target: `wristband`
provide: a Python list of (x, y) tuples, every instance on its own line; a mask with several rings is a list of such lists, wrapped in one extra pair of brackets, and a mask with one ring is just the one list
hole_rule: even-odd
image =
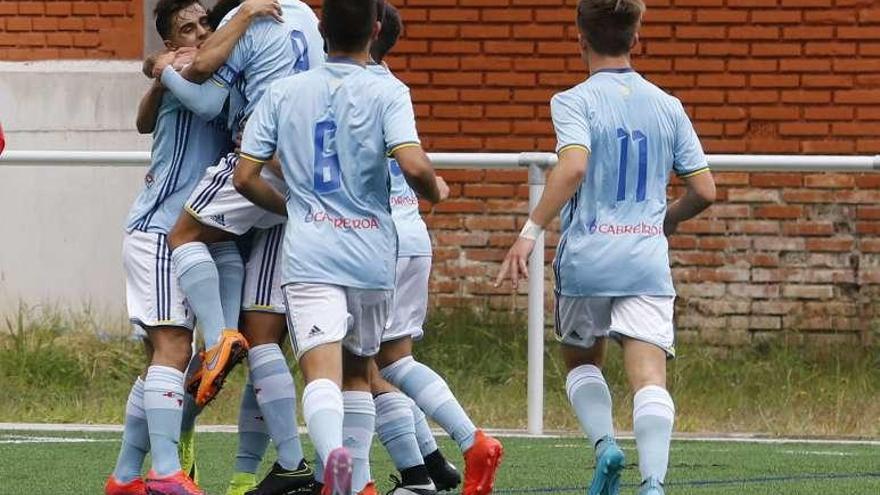
[(544, 229), (529, 218), (525, 224), (519, 235), (519, 237), (534, 241), (543, 233)]

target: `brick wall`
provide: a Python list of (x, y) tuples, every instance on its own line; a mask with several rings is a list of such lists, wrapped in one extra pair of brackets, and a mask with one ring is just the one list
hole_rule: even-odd
[[(635, 67), (683, 100), (709, 153), (880, 153), (880, 4), (875, 0), (649, 0)], [(848, 343), (870, 340), (875, 312), (871, 303), (880, 285), (880, 177), (845, 175), (719, 173), (720, 202), (708, 215), (683, 227), (672, 243), (672, 257), (680, 298), (679, 326), (683, 337), (721, 344), (742, 344), (766, 338)], [(582, 81), (586, 72), (577, 52), (573, 12), (576, 0), (396, 0), (407, 25), (405, 36), (388, 62), (412, 88), (422, 134), (428, 147), (436, 151), (516, 151), (552, 149), (554, 143), (547, 105), (552, 93)], [(523, 218), (527, 189), (522, 171), (444, 171), (452, 186), (454, 198), (428, 217), (435, 234), (437, 268), (432, 285), (436, 302), (525, 308), (524, 300), (490, 288), (488, 279)], [(125, 45), (122, 26), (139, 25), (140, 2), (14, 2), (0, 1), (0, 59), (83, 56), (126, 58), (140, 55), (135, 45)], [(549, 260), (557, 236), (550, 234)], [(54, 17), (59, 27), (46, 30)]]
[(0, 5), (0, 61), (60, 59), (132, 59), (141, 57), (143, 32), (142, 5), (140, 0), (113, 1), (109, 0), (85, 1), (79, 0), (57, 1), (25, 1), (1, 0)]

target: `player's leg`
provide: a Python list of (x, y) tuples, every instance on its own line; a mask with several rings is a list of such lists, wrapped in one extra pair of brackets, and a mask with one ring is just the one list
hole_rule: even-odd
[(370, 381), (376, 409), (376, 432), (379, 439), (388, 452), (401, 477), (392, 494), (397, 495), (429, 495), (437, 492), (425, 465), (420, 446), (416, 436), (416, 428), (411, 399), (382, 378), (375, 363), (372, 363), (370, 371), (371, 375)]
[(620, 472), (624, 464), (624, 452), (617, 446), (614, 436), (611, 395), (601, 369), (603, 364), (607, 340), (605, 336), (611, 321), (611, 301), (607, 298), (574, 298), (557, 296), (556, 307), (556, 332), (561, 344), (562, 357), (567, 367), (566, 392), (573, 409), (596, 454), (596, 466), (588, 493), (592, 495), (611, 495), (619, 492)]
[(344, 407), (342, 389), (342, 341), (347, 331), (349, 319), (345, 291), (342, 287), (320, 284), (293, 283), (283, 286), (283, 295), (287, 311), (289, 335), (292, 347), (297, 358), (306, 383), (302, 399), (303, 414), (308, 432), (316, 451), (317, 462), (323, 466), (322, 482), (327, 495), (350, 495), (351, 489), (352, 457), (343, 444)]
[(639, 457), (639, 465), (642, 481), (641, 494), (661, 495), (668, 466), (669, 453), (675, 413), (674, 401), (666, 389), (666, 360), (674, 356), (673, 312), (674, 298), (641, 296), (615, 299), (612, 328), (615, 335), (621, 338), (627, 375), (634, 394), (633, 405), (633, 425)]
[(192, 334), (189, 330), (178, 327), (154, 327), (147, 330), (154, 349), (154, 355), (144, 383), (144, 407), (149, 431), (152, 463), (152, 467), (146, 483), (148, 493), (159, 495), (196, 494), (203, 493), (182, 470), (178, 453), (179, 442), (184, 401), (184, 374), (191, 357)]
[(465, 495), (481, 495), (491, 492), (503, 452), (500, 442), (478, 430), (453, 394), (444, 379), (429, 367), (415, 360), (412, 355), (413, 335), (420, 338), (427, 305), (427, 286), (430, 273), (430, 257), (412, 257), (399, 260), (398, 265), (393, 318), (385, 335), (383, 344), (377, 359), (383, 378), (410, 396), (427, 415), (441, 426), (458, 444), (465, 457)]
[(352, 455), (352, 493), (368, 495), (375, 494), (375, 487), (372, 481), (369, 462), (369, 455), (376, 424), (376, 408), (373, 400), (369, 378), (372, 358), (354, 354), (344, 347), (343, 352), (343, 394), (344, 416), (343, 428), (344, 434), (344, 445)]
[(226, 495), (243, 495), (257, 485), (256, 473), (265, 455), (270, 439), (263, 415), (260, 410), (251, 380), (249, 377), (242, 393), (238, 421), (238, 444), (234, 472), (227, 488)]
[[(126, 405), (122, 442), (116, 464), (112, 474), (108, 479), (105, 485), (105, 495), (142, 495), (147, 492), (141, 474), (144, 460), (150, 449), (149, 435), (143, 401), (145, 369), (143, 373), (137, 377), (129, 393)], [(152, 347), (148, 339), (143, 339), (147, 363), (151, 362), (152, 354)]]
[[(182, 469), (191, 479), (197, 483), (199, 482), (199, 474), (196, 462), (195, 451), (195, 425), (197, 417), (202, 412), (202, 407), (198, 406), (192, 393), (185, 391), (179, 446), (179, 453)], [(185, 378), (185, 384), (190, 382), (195, 374), (199, 372), (201, 365), (201, 354), (194, 346), (192, 357), (187, 367)]]

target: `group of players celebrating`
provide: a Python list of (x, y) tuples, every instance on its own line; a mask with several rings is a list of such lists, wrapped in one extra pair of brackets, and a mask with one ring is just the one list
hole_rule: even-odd
[[(419, 198), (436, 204), (450, 194), (420, 145), (409, 89), (382, 62), (403, 31), (399, 13), (383, 0), (323, 0), (321, 21), (301, 0), (222, 0), (210, 13), (196, 0), (159, 0), (155, 25), (168, 50), (147, 59), (144, 71), (156, 79), (138, 107), (138, 131), (153, 134), (152, 165), (128, 218), (123, 249), (129, 318), (142, 331), (150, 365), (129, 392), (122, 445), (116, 466), (105, 486), (106, 495), (200, 495), (193, 443), (195, 417), (219, 392), (228, 373), (246, 357), (249, 377), (241, 399), (235, 472), (226, 491), (228, 495), (375, 494), (368, 458), (374, 431), (399, 470), (394, 495), (428, 495), (458, 487), (463, 479), (439, 450), (425, 416), (439, 424), (459, 446), (464, 458), (463, 495), (491, 494), (503, 454), (502, 444), (475, 426), (440, 375), (413, 357), (413, 344), (423, 336), (432, 250), (428, 231), (418, 212)], [(526, 277), (528, 256), (545, 226), (561, 213), (563, 233), (556, 256), (556, 326), (568, 372), (568, 397), (597, 455), (590, 495), (617, 494), (625, 456), (614, 440), (611, 397), (601, 371), (607, 338), (619, 340), (634, 395), (634, 423), (642, 481), (640, 494), (662, 495), (674, 414), (674, 403), (665, 388), (665, 361), (673, 356), (673, 296), (666, 235), (714, 202), (715, 188), (701, 146), (681, 103), (632, 71), (629, 58), (645, 8), (642, 0), (580, 0), (577, 10), (579, 45), (592, 74), (585, 82), (552, 98), (551, 112), (558, 138), (559, 165), (551, 172), (544, 195), (503, 262), (496, 284)], [(295, 385), (280, 346), (287, 335), (305, 381), (301, 404), (306, 427), (317, 454), (313, 464), (305, 461), (298, 434)], [(671, 170), (684, 179), (687, 194), (667, 207), (666, 187)], [(256, 474), (271, 438), (277, 461), (258, 484)], [(197, 321), (206, 350), (193, 354), (193, 328)], [(149, 451), (153, 469), (142, 479), (143, 460)]]

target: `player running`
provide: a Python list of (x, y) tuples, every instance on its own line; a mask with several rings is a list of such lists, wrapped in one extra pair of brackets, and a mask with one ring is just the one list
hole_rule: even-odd
[[(145, 187), (136, 199), (129, 213), (123, 249), (128, 311), (132, 323), (143, 330), (149, 365), (144, 378), (138, 377), (128, 397), (122, 447), (113, 473), (104, 487), (106, 495), (143, 495), (149, 489), (153, 493), (202, 493), (187, 475), (193, 467), (192, 436), (197, 409), (191, 397), (183, 394), (183, 374), (190, 360), (194, 319), (172, 274), (167, 235), (182, 208), (185, 199), (196, 185), (207, 164), (213, 163), (230, 144), (224, 121), (202, 119), (188, 111), (172, 94), (165, 92), (160, 84), (154, 84), (140, 102), (137, 121), (138, 130), (143, 133), (153, 132), (152, 163), (145, 179)], [(196, 0), (161, 0), (155, 8), (157, 30), (170, 51), (195, 47), (206, 40), (212, 30), (204, 7)], [(275, 13), (272, 0), (250, 0), (227, 29), (217, 33), (217, 37), (234, 36), (256, 17)], [(152, 453), (153, 467), (146, 485), (140, 476), (143, 462), (148, 450)], [(182, 469), (178, 452), (179, 442), (183, 455), (186, 469)]]
[[(369, 476), (368, 454), (375, 423), (375, 407), (370, 392), (369, 369), (391, 306), (396, 254), (396, 235), (389, 207), (389, 174), (385, 152), (394, 157), (416, 191), (433, 202), (441, 200), (431, 163), (420, 146), (408, 89), (394, 78), (381, 78), (364, 68), (369, 61), (369, 45), (379, 31), (376, 3), (356, 0), (324, 0), (322, 27), (331, 54), (325, 66), (275, 83), (258, 106), (245, 131), (240, 165), (235, 172), (236, 185), (247, 198), (275, 213), (288, 215), (283, 251), (283, 287), (293, 346), (307, 382), (303, 396), (303, 408), (308, 430), (324, 468), (324, 494), (376, 493)], [(287, 199), (261, 176), (262, 163), (277, 151), (289, 190)]]
[[(388, 449), (402, 478), (395, 489), (402, 494), (409, 492), (423, 494), (435, 490), (452, 490), (460, 483), (460, 475), (439, 451), (425, 419), (425, 413), (443, 427), (458, 444), (465, 456), (465, 482), (463, 491), (464, 495), (483, 495), (491, 492), (503, 452), (500, 442), (476, 429), (442, 377), (412, 357), (413, 341), (422, 338), (428, 302), (428, 284), (431, 268), (432, 248), (426, 225), (419, 214), (418, 199), (395, 160), (389, 160), (391, 183), (391, 211), (398, 237), (395, 291), (390, 317), (383, 334), (381, 347), (377, 360), (382, 367), (381, 375), (374, 375), (372, 385), (377, 408), (378, 436)], [(383, 24), (382, 34), (372, 48), (373, 59), (380, 64), (396, 40), (394, 25), (398, 34), (402, 26), (396, 10), (389, 5), (385, 16), (388, 26)], [(420, 452), (413, 452), (401, 436), (391, 443), (391, 439), (405, 427), (410, 428), (410, 422), (399, 419), (409, 414), (406, 409), (412, 411)], [(370, 65), (370, 69), (380, 77), (397, 80), (384, 65)], [(442, 178), (438, 178), (438, 187), (448, 196), (448, 188)], [(406, 395), (402, 394), (391, 383), (403, 390)], [(423, 394), (429, 388), (433, 393)]]
[[(705, 210), (715, 200), (715, 185), (698, 138), (679, 100), (644, 79), (630, 67), (630, 52), (639, 39), (637, 34), (645, 7), (642, 0), (580, 0), (577, 10), (580, 50), (592, 74), (585, 82), (552, 98), (550, 111), (557, 132), (559, 163), (550, 174), (543, 195), (505, 259), (496, 283), (510, 277), (515, 288), (520, 277), (527, 277), (527, 259), (543, 229), (562, 211), (562, 233), (554, 264), (556, 284), (556, 330), (569, 373), (566, 384), (568, 397), (586, 435), (596, 450), (597, 462), (589, 494), (617, 494), (624, 456), (614, 439), (611, 396), (601, 370), (608, 336), (622, 344), (624, 364), (633, 393), (633, 422), (642, 481), (640, 495), (662, 495), (675, 409), (666, 387), (666, 360), (674, 356), (673, 306), (675, 295), (669, 264), (667, 236), (674, 234), (678, 225)], [(666, 194), (670, 171), (674, 171), (686, 184), (686, 195), (667, 206)]]
[[(243, 268), (232, 240), (254, 227), (267, 228), (283, 223), (284, 218), (267, 212), (248, 201), (234, 190), (231, 178), (238, 161), (236, 155), (231, 154), (209, 169), (186, 203), (185, 208), (169, 237), (173, 263), (180, 283), (203, 329), (207, 349), (201, 371), (188, 387), (196, 390), (196, 401), (201, 407), (215, 397), (228, 373), (244, 356), (248, 347), (245, 337), (236, 330), (242, 297)], [(162, 82), (190, 108), (205, 117), (217, 115), (222, 109), (224, 99), (230, 98), (230, 129), (237, 132), (268, 86), (274, 80), (318, 66), (324, 61), (323, 40), (319, 32), (317, 19), (309, 6), (298, 0), (280, 0), (283, 23), (267, 20), (253, 24), (241, 39), (229, 45), (231, 53), (228, 58), (216, 56), (217, 50), (200, 49), (193, 64), (180, 73), (158, 63), (154, 70), (161, 75)], [(285, 187), (282, 180), (267, 170), (265, 178), (280, 188)], [(272, 362), (282, 358), (280, 353), (272, 352)], [(223, 22), (235, 15), (234, 9)], [(298, 466), (284, 466), (295, 471)], [(186, 78), (202, 83), (197, 85)]]

